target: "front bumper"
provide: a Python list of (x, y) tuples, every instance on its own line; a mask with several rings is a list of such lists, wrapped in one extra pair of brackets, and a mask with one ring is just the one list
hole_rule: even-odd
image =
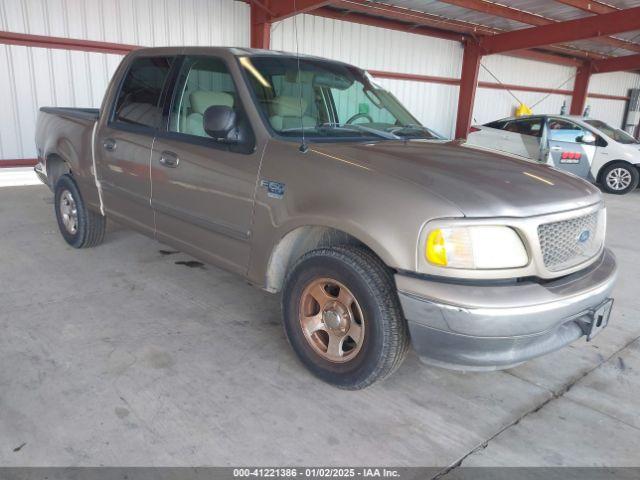
[(526, 281), (516, 283), (484, 285), (441, 281), (397, 274), (395, 278), (401, 303), (407, 320), (414, 348), (424, 362), (461, 370), (487, 370), (504, 369), (561, 348), (585, 335), (593, 320), (593, 310), (609, 298), (617, 273), (615, 256), (606, 248), (600, 259), (586, 269), (556, 280), (546, 282)]

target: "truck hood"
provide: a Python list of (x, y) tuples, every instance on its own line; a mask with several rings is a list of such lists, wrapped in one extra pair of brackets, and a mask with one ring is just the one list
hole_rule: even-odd
[(341, 143), (317, 144), (311, 149), (319, 153), (422, 186), (430, 192), (454, 204), (466, 217), (525, 217), (569, 210), (591, 205), (602, 200), (600, 191), (594, 186), (579, 178), (542, 164), (455, 141), (394, 141), (365, 144)]

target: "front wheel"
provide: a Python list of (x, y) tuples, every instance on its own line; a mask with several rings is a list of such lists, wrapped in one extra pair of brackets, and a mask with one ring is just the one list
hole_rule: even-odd
[(623, 162), (616, 162), (604, 168), (601, 175), (601, 183), (603, 188), (607, 193), (616, 194), (625, 194), (635, 189), (638, 185), (640, 178), (640, 174), (637, 168), (630, 164)]
[(55, 211), (58, 224), (61, 233), (66, 242), (74, 248), (86, 248), (98, 245), (103, 241), (106, 228), (106, 218), (99, 213), (87, 208), (74, 179), (69, 174), (61, 176), (56, 183), (54, 190), (55, 200)]
[(394, 372), (401, 364), (406, 354), (409, 344), (407, 325), (402, 313), (392, 276), (387, 267), (371, 252), (359, 247), (342, 246), (311, 251), (298, 260), (285, 280), (283, 300), (284, 327), (289, 342), (300, 359), (310, 371), (324, 381), (344, 389), (362, 389)]

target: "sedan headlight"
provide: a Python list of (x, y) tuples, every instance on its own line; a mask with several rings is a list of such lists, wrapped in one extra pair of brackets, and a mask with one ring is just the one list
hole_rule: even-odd
[(456, 227), (438, 228), (430, 231), (427, 236), (425, 250), (425, 258), (431, 264), (441, 267), (464, 269), (502, 269), (524, 267), (528, 262), (528, 255), (521, 239), (514, 229), (504, 226), (469, 226), (467, 227)]

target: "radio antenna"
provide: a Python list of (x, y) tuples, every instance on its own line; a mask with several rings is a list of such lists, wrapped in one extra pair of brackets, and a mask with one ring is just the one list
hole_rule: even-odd
[(297, 78), (299, 97), (299, 107), (301, 127), (301, 144), (298, 150), (302, 153), (306, 153), (309, 148), (306, 143), (305, 138), (304, 116), (303, 107), (303, 96), (301, 76), (299, 46), (298, 39), (297, 18), (298, 12), (296, 2), (296, 0), (293, 0), (294, 12), (293, 21), (296, 50), (297, 72)]

